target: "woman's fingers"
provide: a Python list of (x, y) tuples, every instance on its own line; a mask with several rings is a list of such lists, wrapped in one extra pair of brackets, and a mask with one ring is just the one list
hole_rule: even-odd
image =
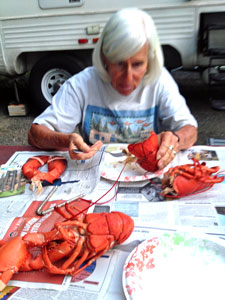
[[(81, 160), (85, 160), (91, 158), (96, 152), (92, 150), (98, 150), (102, 147), (102, 143), (101, 141), (97, 141), (94, 145), (90, 146), (89, 146), (84, 142), (83, 138), (79, 135), (74, 133), (74, 134), (71, 135), (69, 147), (69, 152), (71, 159)], [(77, 149), (81, 151), (81, 153), (74, 153), (74, 149), (75, 151)]]
[(178, 141), (177, 138), (172, 132), (168, 131), (167, 132), (163, 132), (160, 134), (159, 135), (159, 143), (160, 145), (157, 154), (158, 165), (159, 169), (162, 169), (168, 165), (175, 157), (178, 151), (179, 147)]

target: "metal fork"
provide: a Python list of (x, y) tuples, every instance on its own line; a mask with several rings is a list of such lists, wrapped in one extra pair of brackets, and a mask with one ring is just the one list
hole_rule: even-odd
[[(99, 149), (101, 150), (89, 150), (91, 151), (100, 152), (104, 152), (109, 154), (115, 157), (119, 157), (126, 156), (128, 155), (124, 152), (117, 152), (117, 153), (106, 151), (108, 150)], [(84, 152), (78, 149), (74, 149), (73, 152), (77, 154), (84, 153)]]

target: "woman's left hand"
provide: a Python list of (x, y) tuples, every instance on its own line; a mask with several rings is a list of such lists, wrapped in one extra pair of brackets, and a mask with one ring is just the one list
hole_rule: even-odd
[(164, 131), (166, 132), (162, 132), (158, 135), (159, 141), (159, 150), (158, 150), (156, 159), (158, 160), (158, 165), (159, 169), (162, 169), (168, 165), (175, 157), (177, 153), (180, 149), (179, 150), (180, 145), (179, 144), (179, 140), (177, 136), (175, 135), (170, 131)]

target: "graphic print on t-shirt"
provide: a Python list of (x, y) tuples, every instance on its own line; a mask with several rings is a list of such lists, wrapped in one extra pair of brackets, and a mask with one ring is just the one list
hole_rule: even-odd
[(151, 130), (157, 131), (157, 124), (155, 123), (157, 111), (156, 107), (146, 110), (133, 111), (129, 110), (115, 111), (95, 106), (90, 106), (90, 104), (87, 108), (85, 117), (84, 126), (84, 130), (86, 138), (92, 143), (94, 143), (100, 139), (103, 143), (134, 143), (147, 138)]

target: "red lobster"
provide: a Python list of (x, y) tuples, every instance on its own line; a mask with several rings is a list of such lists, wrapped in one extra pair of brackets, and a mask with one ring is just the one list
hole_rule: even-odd
[(174, 198), (178, 198), (186, 196), (207, 190), (212, 187), (215, 183), (219, 183), (224, 180), (224, 176), (217, 176), (219, 174), (211, 175), (218, 172), (220, 168), (219, 166), (211, 167), (212, 168), (207, 167), (205, 162), (200, 163), (197, 159), (192, 158), (193, 164), (180, 165), (169, 169), (164, 175), (162, 182), (162, 194), (167, 197)]
[[(129, 237), (133, 230), (134, 224), (133, 220), (128, 216), (121, 212), (112, 212), (110, 213), (92, 213), (88, 214), (84, 217), (74, 218), (55, 224), (53, 229), (49, 232), (29, 233), (23, 237), (19, 236), (6, 242), (1, 241), (2, 245), (0, 249), (0, 291), (4, 289), (13, 274), (19, 271), (28, 271), (46, 268), (50, 273), (57, 274), (69, 275), (73, 276), (80, 272), (88, 266), (116, 244), (121, 244)], [(29, 250), (33, 247), (40, 247), (42, 251), (38, 256), (34, 258)], [(57, 266), (53, 264), (57, 261)]]
[[(67, 165), (67, 161), (64, 157), (58, 156), (49, 156), (44, 155), (40, 156), (36, 156), (29, 158), (22, 168), (22, 172), (27, 179), (31, 180), (31, 187), (34, 187), (33, 186), (38, 188), (38, 192), (40, 192), (42, 188), (41, 182), (45, 180), (49, 182), (49, 183), (53, 183), (54, 180), (59, 178), (61, 174), (65, 171)], [(46, 164), (47, 162), (48, 166), (48, 172), (44, 172), (38, 171), (40, 167)]]
[(138, 158), (137, 162), (141, 167), (150, 172), (154, 172), (158, 170), (158, 167), (156, 158), (157, 152), (159, 148), (158, 141), (158, 136), (152, 130), (150, 135), (147, 139), (142, 142), (141, 142), (134, 144), (129, 144), (128, 147), (128, 151), (136, 157)]

